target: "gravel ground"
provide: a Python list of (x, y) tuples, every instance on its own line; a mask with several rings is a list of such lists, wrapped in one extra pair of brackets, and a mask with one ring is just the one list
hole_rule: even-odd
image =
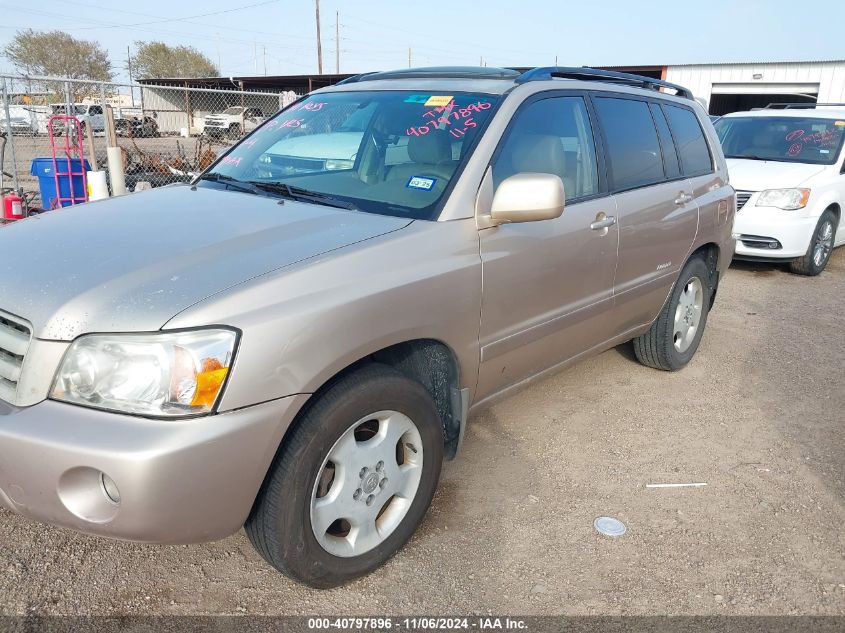
[[(37, 524), (0, 510), (0, 611), (9, 614), (311, 614), (456, 613), (587, 614), (845, 614), (845, 403), (843, 326), (845, 322), (845, 249), (838, 249), (827, 271), (815, 279), (795, 277), (771, 265), (734, 265), (724, 281), (698, 355), (682, 373), (666, 374), (639, 366), (626, 345), (535, 384), (477, 414), (472, 421), (461, 458), (446, 465), (434, 505), (414, 538), (386, 567), (347, 587), (321, 592), (295, 585), (268, 568), (252, 550), (242, 532), (219, 543), (168, 548), (111, 542)], [(628, 534), (615, 540), (595, 533), (592, 519), (607, 514), (623, 519)], [(707, 482), (706, 488), (645, 489), (652, 482)]]

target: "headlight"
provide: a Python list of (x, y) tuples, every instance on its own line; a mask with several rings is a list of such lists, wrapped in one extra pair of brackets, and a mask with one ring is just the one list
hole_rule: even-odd
[(56, 376), (51, 395), (52, 399), (93, 407), (155, 417), (175, 417), (209, 413), (217, 401), (231, 366), (236, 340), (236, 332), (224, 329), (202, 329), (198, 330), (168, 333), (112, 335), (88, 335), (78, 338), (70, 347)]
[(776, 207), (785, 210), (796, 210), (805, 207), (808, 201), (810, 193), (810, 189), (789, 188), (791, 189), (777, 189), (765, 190), (760, 193), (755, 206), (772, 207)]

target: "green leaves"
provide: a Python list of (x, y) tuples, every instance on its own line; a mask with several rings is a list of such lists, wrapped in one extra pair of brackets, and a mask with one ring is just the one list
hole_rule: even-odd
[(189, 78), (217, 76), (219, 72), (215, 65), (202, 53), (194, 47), (186, 46), (170, 46), (162, 42), (136, 42), (137, 52), (132, 58), (132, 66), (133, 76), (140, 78)]

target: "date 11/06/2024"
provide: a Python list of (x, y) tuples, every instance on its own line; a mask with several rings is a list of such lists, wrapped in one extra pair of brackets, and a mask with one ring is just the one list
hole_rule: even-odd
[(387, 617), (314, 617), (308, 618), (308, 629), (317, 630), (329, 630), (333, 629), (348, 630), (393, 630), (425, 631), (436, 630), (524, 630), (528, 628), (528, 624), (524, 619), (518, 618), (490, 616), (477, 617), (436, 617), (432, 616), (398, 617), (385, 616)]
[(436, 129), (447, 129), (451, 135), (457, 138), (464, 136), (469, 129), (477, 126), (472, 114), (478, 113), (491, 107), (490, 103), (480, 101), (463, 107), (456, 107), (453, 102), (446, 106), (435, 108), (424, 113), (423, 117), (431, 117), (426, 122), (419, 126), (408, 127), (405, 133), (409, 136), (422, 136)]

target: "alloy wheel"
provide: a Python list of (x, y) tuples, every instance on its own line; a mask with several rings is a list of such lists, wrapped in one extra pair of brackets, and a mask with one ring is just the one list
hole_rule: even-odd
[(813, 251), (813, 261), (816, 267), (820, 267), (825, 263), (831, 252), (833, 244), (833, 225), (831, 221), (827, 219), (819, 228), (815, 237)]

